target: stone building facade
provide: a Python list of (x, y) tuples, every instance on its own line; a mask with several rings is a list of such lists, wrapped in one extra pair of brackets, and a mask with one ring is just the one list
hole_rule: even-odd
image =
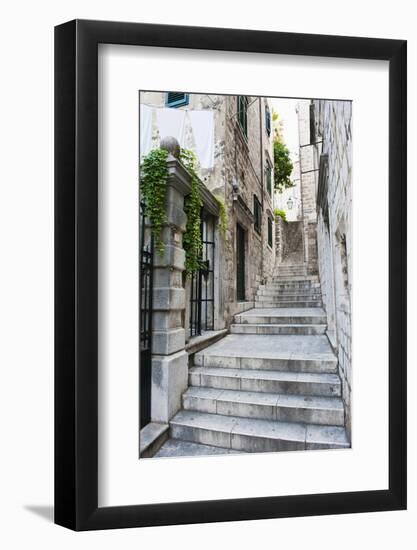
[(352, 242), (352, 182), (351, 178), (352, 164), (352, 103), (348, 101), (337, 101), (315, 100), (312, 104), (314, 116), (314, 127), (317, 141), (322, 141), (322, 150), (319, 162), (319, 176), (317, 184), (317, 229), (318, 267), (322, 290), (322, 297), (328, 320), (328, 335), (332, 345), (337, 352), (340, 377), (342, 381), (342, 394), (345, 406), (346, 428), (350, 437), (351, 429), (351, 400), (352, 382), (351, 347), (352, 343), (351, 312), (352, 266), (351, 246)]
[[(194, 94), (186, 94), (186, 103), (172, 108), (188, 110), (212, 110), (214, 114), (214, 165), (210, 168), (199, 168), (199, 175), (203, 184), (225, 207), (227, 224), (226, 241), (219, 237), (218, 231), (214, 230), (215, 248), (213, 260), (215, 270), (214, 291), (214, 325), (206, 328), (218, 330), (228, 327), (235, 313), (251, 308), (258, 286), (271, 274), (275, 263), (275, 236), (273, 206), (273, 155), (271, 130), (267, 120), (269, 109), (267, 98), (245, 96)], [(167, 108), (167, 92), (141, 92), (140, 103), (156, 108)], [(195, 150), (192, 131), (186, 125), (184, 145), (187, 149)], [(153, 132), (153, 143), (156, 148), (162, 137), (154, 117)], [(242, 124), (239, 114), (244, 107), (246, 111), (246, 124)], [(187, 339), (192, 336), (188, 330)], [(239, 270), (243, 270), (243, 275), (239, 275)], [(190, 287), (186, 294), (190, 297)], [(238, 285), (244, 288), (239, 291)]]

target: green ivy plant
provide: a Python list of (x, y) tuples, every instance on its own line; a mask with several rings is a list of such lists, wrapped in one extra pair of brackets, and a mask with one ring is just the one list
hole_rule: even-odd
[[(168, 151), (161, 149), (153, 149), (143, 160), (141, 168), (141, 190), (143, 199), (145, 203), (145, 214), (149, 220), (155, 249), (161, 255), (164, 251), (164, 244), (161, 238), (162, 227), (166, 221), (165, 208), (166, 184), (168, 175), (167, 162)], [(202, 202), (199, 189), (199, 181), (196, 170), (197, 160), (194, 153), (186, 149), (181, 149), (180, 160), (191, 176), (191, 192), (184, 200), (184, 210), (187, 216), (186, 230), (183, 236), (183, 245), (186, 254), (185, 263), (185, 270), (187, 275), (197, 271), (200, 267), (200, 262), (202, 251), (202, 244), (200, 231)]]
[(144, 157), (141, 169), (141, 191), (145, 206), (145, 215), (149, 220), (155, 249), (160, 256), (164, 251), (164, 245), (161, 239), (162, 226), (166, 221), (165, 208), (166, 186), (168, 172), (166, 160), (167, 160), (168, 152), (162, 149), (152, 149), (149, 154)]
[(181, 149), (180, 156), (180, 160), (191, 176), (191, 192), (184, 200), (184, 210), (187, 216), (186, 230), (183, 236), (183, 247), (185, 251), (185, 271), (187, 276), (199, 270), (202, 252), (202, 247), (201, 232), (200, 228), (201, 224), (201, 209), (203, 205), (199, 189), (199, 181), (196, 170), (197, 162), (196, 156), (192, 151), (185, 149)]
[(288, 223), (288, 221), (286, 217), (286, 212), (283, 210), (276, 208), (274, 210), (274, 215), (277, 217), (281, 217), (284, 222), (287, 223)]
[(227, 235), (228, 221), (227, 211), (226, 210), (224, 201), (222, 198), (215, 196), (217, 202), (219, 207), (219, 221), (218, 225), (219, 233), (221, 236), (225, 245), (228, 245), (228, 239)]

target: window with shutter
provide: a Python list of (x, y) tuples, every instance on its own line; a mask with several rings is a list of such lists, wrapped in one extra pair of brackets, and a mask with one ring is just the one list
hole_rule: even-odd
[(266, 129), (268, 136), (270, 135), (271, 131), (271, 114), (269, 109), (268, 106), (265, 106), (265, 121)]
[(166, 106), (169, 107), (177, 107), (181, 106), (186, 105), (189, 103), (189, 94), (182, 93), (178, 92), (167, 92), (166, 97)]
[(271, 218), (269, 216), (268, 219), (268, 244), (272, 249), (273, 243), (273, 223)]
[(247, 118), (248, 98), (245, 96), (238, 96), (237, 99), (237, 116), (239, 124), (245, 136), (247, 137)]
[(314, 144), (316, 140), (315, 131), (315, 112), (314, 105), (312, 102), (309, 107), (310, 137), (310, 144)]
[(261, 204), (258, 199), (256, 195), (254, 195), (254, 227), (255, 231), (259, 234), (261, 234), (262, 218), (262, 209)]

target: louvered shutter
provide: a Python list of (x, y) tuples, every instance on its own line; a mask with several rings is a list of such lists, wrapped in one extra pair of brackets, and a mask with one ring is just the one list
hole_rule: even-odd
[(179, 92), (169, 92), (167, 93), (166, 102), (166, 106), (173, 107), (181, 106), (184, 105), (188, 104), (189, 97), (188, 94), (183, 93)]

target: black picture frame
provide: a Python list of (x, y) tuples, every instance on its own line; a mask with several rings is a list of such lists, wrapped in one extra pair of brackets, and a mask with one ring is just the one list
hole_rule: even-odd
[[(406, 111), (406, 40), (396, 40), (241, 30), (79, 20), (74, 20), (55, 27), (55, 523), (76, 530), (86, 530), (334, 514), (406, 509)], [(385, 490), (269, 497), (111, 507), (98, 507), (98, 389), (98, 310), (97, 280), (98, 272), (98, 45), (103, 43), (331, 57), (380, 60), (389, 61), (389, 488)]]

